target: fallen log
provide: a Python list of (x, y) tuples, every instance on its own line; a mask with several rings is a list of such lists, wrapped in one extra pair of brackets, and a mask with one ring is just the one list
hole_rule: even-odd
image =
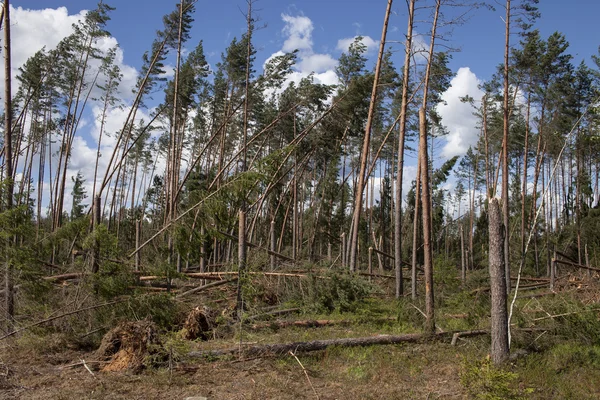
[[(292, 327), (314, 328), (333, 325), (349, 325), (360, 322), (355, 320), (297, 320), (293, 321), (275, 321), (257, 324), (255, 324), (248, 326), (249, 329), (254, 330), (281, 328)], [(392, 322), (398, 320), (394, 317), (389, 317), (378, 319), (368, 321), (370, 322)]]
[[(532, 288), (540, 288), (548, 285), (546, 284), (548, 283), (534, 283), (536, 284), (520, 285), (519, 286), (519, 290), (523, 289)], [(481, 288), (475, 289), (470, 292), (470, 294), (477, 294), (481, 292), (488, 292), (490, 291), (490, 287), (485, 287)]]
[(481, 335), (487, 334), (490, 332), (483, 330), (473, 330), (469, 331), (465, 331), (455, 332), (452, 336), (451, 346), (455, 346), (459, 338), (478, 336)]
[(515, 281), (519, 279), (521, 281), (542, 282), (549, 282), (550, 280), (550, 278), (545, 278), (527, 277), (519, 277), (521, 278), (515, 277), (514, 276), (510, 278), (512, 279), (510, 280), (515, 280)]
[(462, 314), (445, 314), (446, 317), (460, 319), (465, 319), (469, 317), (469, 314), (465, 313), (460, 313)]
[(242, 353), (246, 356), (279, 355), (287, 354), (290, 350), (295, 353), (300, 352), (306, 352), (323, 350), (331, 346), (355, 347), (360, 346), (383, 345), (441, 340), (450, 337), (457, 333), (461, 336), (472, 336), (488, 334), (488, 331), (482, 330), (476, 331), (452, 332), (437, 333), (432, 335), (428, 334), (383, 335), (368, 337), (319, 340), (304, 342), (298, 342), (274, 344), (256, 345), (245, 347), (235, 347), (226, 349), (195, 351), (189, 352), (186, 356), (193, 358), (220, 357)]
[[(246, 245), (252, 248), (255, 248), (265, 252), (270, 255), (274, 256), (294, 264), (297, 262), (295, 259), (288, 257), (282, 254), (263, 247), (251, 242), (246, 239)], [(230, 239), (237, 242), (239, 239), (237, 236), (231, 235), (225, 232), (218, 231), (218, 233), (229, 238)]]
[[(357, 274), (361, 276), (374, 277), (390, 279), (396, 279), (396, 277), (391, 275), (388, 275), (373, 273), (360, 272)], [(412, 278), (408, 277), (403, 277), (403, 280), (409, 280)]]
[(576, 263), (562, 260), (556, 259), (555, 261), (558, 263), (578, 268), (585, 269), (592, 271), (600, 272), (600, 268), (597, 268), (589, 266), (583, 265)]
[(59, 282), (68, 280), (81, 278), (84, 274), (82, 273), (67, 273), (65, 274), (43, 277), (44, 280), (52, 282)]
[(537, 298), (546, 296), (559, 295), (557, 294), (563, 295), (569, 293), (575, 292), (581, 290), (580, 288), (576, 288), (571, 290), (555, 291), (550, 291), (533, 293), (528, 295), (526, 294), (518, 296), (517, 295), (517, 299), (526, 298)]
[(200, 286), (179, 294), (174, 298), (178, 299), (196, 293), (198, 293), (205, 290), (223, 285), (237, 281), (237, 277), (227, 280), (223, 280), (211, 283), (206, 285)]
[(288, 309), (276, 310), (248, 317), (247, 321), (260, 319), (266, 317), (288, 314), (300, 311), (300, 308), (290, 308)]
[[(225, 280), (226, 277), (234, 275), (237, 276), (238, 272), (236, 271), (225, 271), (223, 272), (197, 272), (183, 273), (184, 276), (191, 278), (203, 279), (208, 280)], [(268, 272), (264, 272), (250, 271), (245, 274), (253, 275), (257, 275), (279, 277), (293, 277), (304, 278), (310, 276), (306, 274), (288, 273)], [(166, 276), (142, 276), (139, 281), (147, 281), (161, 279), (166, 279)], [(320, 276), (314, 276), (318, 278), (323, 279), (326, 277)]]
[[(161, 287), (145, 286), (130, 286), (127, 288), (134, 290), (139, 290), (151, 292), (159, 292), (161, 293), (166, 292), (169, 290), (166, 288)], [(171, 292), (175, 291), (177, 289), (171, 289)]]
[(92, 310), (103, 307), (116, 304), (121, 303), (128, 300), (128, 298), (120, 299), (83, 308), (72, 311), (67, 312), (62, 314), (47, 318), (43, 320), (36, 322), (30, 324), (14, 330), (0, 337), (0, 340), (10, 337), (19, 333), (23, 331), (28, 330), (32, 328), (64, 317), (82, 312)]

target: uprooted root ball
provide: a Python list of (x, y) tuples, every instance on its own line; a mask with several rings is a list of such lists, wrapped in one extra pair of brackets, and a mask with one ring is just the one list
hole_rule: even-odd
[(106, 334), (103, 339), (99, 348), (96, 353), (99, 358), (107, 360), (109, 362), (104, 366), (103, 371), (117, 371), (130, 370), (134, 372), (138, 372), (144, 368), (146, 357), (154, 352), (161, 345), (156, 325), (152, 322), (148, 320), (141, 320), (143, 321), (123, 322)]
[(209, 337), (209, 333), (214, 329), (217, 314), (207, 307), (196, 307), (187, 316), (182, 332), (183, 338), (189, 340), (201, 339), (206, 341)]

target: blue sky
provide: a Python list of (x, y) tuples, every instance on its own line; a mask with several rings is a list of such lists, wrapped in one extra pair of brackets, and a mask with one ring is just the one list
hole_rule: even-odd
[[(303, 15), (312, 20), (314, 27), (313, 38), (315, 52), (331, 52), (334, 56), (340, 53), (336, 48), (337, 40), (360, 34), (379, 40), (386, 1), (360, 0), (305, 0), (292, 2), (277, 0), (259, 0), (255, 5), (259, 18), (268, 26), (256, 33), (256, 43), (259, 50), (259, 59), (265, 59), (271, 54), (280, 49), (284, 39), (281, 31), (284, 25), (280, 14)], [(454, 47), (460, 47), (462, 51), (453, 55), (452, 67), (455, 71), (460, 67), (469, 67), (480, 79), (487, 79), (502, 60), (504, 35), (503, 8), (491, 0), (496, 10), (492, 11), (482, 9), (475, 11), (469, 21), (463, 26), (456, 26), (449, 43)], [(582, 59), (589, 61), (589, 56), (596, 53), (600, 40), (598, 35), (593, 34), (600, 10), (600, 2), (596, 0), (576, 0), (568, 2), (561, 0), (541, 0), (540, 9), (542, 16), (536, 25), (545, 37), (557, 30), (565, 34), (571, 45), (571, 53), (576, 57), (577, 63)], [(161, 25), (161, 16), (173, 10), (177, 1), (127, 0), (114, 0), (106, 2), (115, 7), (109, 27), (110, 32), (116, 37), (124, 51), (125, 62), (130, 65), (137, 66), (143, 52), (149, 47), (155, 32)], [(197, 3), (196, 19), (191, 41), (204, 40), (206, 53), (213, 55), (210, 60), (214, 64), (233, 36), (239, 36), (245, 29), (244, 18), (240, 10), (245, 10), (246, 2), (241, 0), (223, 0), (219, 1), (201, 1)], [(71, 15), (83, 10), (94, 8), (97, 2), (93, 0), (24, 0), (13, 2), (13, 6), (34, 9), (66, 7)], [(389, 39), (401, 41), (406, 28), (406, 2), (397, 0), (393, 8), (395, 15), (391, 17)], [(391, 45), (400, 49), (399, 44)]]
[[(266, 27), (255, 32), (254, 43), (257, 50), (257, 70), (274, 53), (300, 48), (299, 62), (292, 80), (297, 80), (315, 70), (317, 79), (324, 83), (337, 83), (335, 68), (338, 57), (356, 35), (364, 36), (371, 64), (376, 54), (386, 5), (386, 0), (307, 0), (291, 2), (283, 0), (258, 0), (255, 4), (255, 14)], [(454, 53), (450, 66), (455, 75), (448, 90), (443, 96), (447, 104), (437, 108), (450, 134), (439, 142), (434, 159), (440, 162), (454, 155), (461, 155), (478, 140), (477, 122), (469, 105), (460, 102), (459, 98), (467, 94), (477, 99), (482, 96), (477, 87), (481, 81), (489, 79), (503, 60), (504, 42), (504, 7), (491, 0), (496, 10), (480, 9), (472, 12), (466, 24), (452, 27), (453, 33), (441, 44), (462, 50)], [(22, 0), (13, 2), (13, 77), (19, 65), (44, 45), (50, 48), (71, 31), (71, 24), (81, 18), (84, 11), (95, 8), (97, 0)], [(121, 48), (119, 61), (124, 75), (122, 91), (126, 103), (141, 63), (141, 56), (150, 47), (157, 29), (162, 29), (162, 16), (174, 10), (178, 0), (106, 0), (116, 8), (107, 28), (114, 37), (104, 43), (106, 50), (118, 42)], [(542, 15), (535, 25), (545, 37), (558, 30), (566, 35), (575, 66), (583, 59), (591, 65), (590, 55), (597, 54), (600, 36), (593, 33), (600, 10), (600, 0), (541, 0), (540, 9)], [(201, 0), (196, 3), (195, 23), (187, 46), (190, 50), (202, 39), (209, 64), (214, 66), (234, 36), (240, 37), (245, 31), (246, 0), (231, 0), (211, 1)], [(95, 141), (98, 132), (97, 111), (92, 106), (80, 136), (76, 137), (69, 173), (74, 175), (81, 170), (89, 180), (90, 160), (95, 158)], [(403, 43), (407, 20), (406, 1), (395, 0), (389, 26), (388, 46), (397, 51), (394, 61), (399, 69), (403, 62)], [(416, 32), (425, 35), (415, 40), (425, 46), (430, 42), (427, 33), (430, 25), (429, 10), (419, 10), (417, 16)], [(107, 130), (117, 131), (122, 125), (126, 111), (113, 110)], [(405, 173), (407, 186), (414, 177), (416, 171), (409, 153)], [(110, 139), (103, 143), (103, 154), (112, 151)], [(431, 4), (433, 0), (417, 0), (417, 6)], [(156, 94), (155, 101), (162, 101), (162, 94)], [(148, 120), (148, 114), (140, 113), (139, 117)], [(513, 44), (519, 40), (516, 35), (512, 37)], [(109, 158), (102, 157), (101, 164)]]

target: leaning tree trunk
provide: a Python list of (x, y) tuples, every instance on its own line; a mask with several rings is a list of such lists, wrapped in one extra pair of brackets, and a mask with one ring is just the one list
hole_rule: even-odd
[(378, 57), (376, 67), (370, 102), (366, 125), (360, 164), (360, 170), (356, 187), (353, 221), (350, 243), (350, 263), (349, 267), (350, 271), (356, 270), (358, 247), (358, 233), (360, 217), (362, 209), (362, 200), (364, 188), (365, 172), (366, 172), (371, 130), (376, 103), (379, 78), (386, 39), (388, 23), (392, 5), (392, 0), (388, 0), (382, 32)]

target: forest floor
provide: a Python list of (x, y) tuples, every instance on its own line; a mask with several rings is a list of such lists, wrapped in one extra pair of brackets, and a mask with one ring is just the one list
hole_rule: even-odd
[(89, 355), (69, 352), (45, 360), (28, 358), (10, 364), (9, 373), (0, 390), (0, 398), (21, 399), (181, 399), (194, 396), (203, 396), (209, 399), (415, 399), (435, 398), (456, 399), (466, 398), (467, 392), (460, 382), (459, 373), (463, 356), (460, 350), (446, 345), (428, 345), (384, 346), (347, 350), (337, 348), (299, 357), (310, 378), (310, 384), (303, 370), (293, 357), (263, 358), (241, 361), (236, 360), (204, 362), (169, 369), (149, 370), (137, 375), (118, 372), (104, 373), (95, 371), (93, 376), (84, 367), (64, 368)]
[[(263, 329), (240, 332), (231, 327), (227, 333), (220, 332), (207, 341), (186, 341), (176, 333), (162, 333), (163, 346), (168, 350), (168, 360), (139, 372), (103, 372), (96, 351), (98, 342), (89, 348), (75, 347), (59, 333), (28, 332), (0, 342), (0, 399), (184, 399), (197, 396), (209, 399), (547, 399), (600, 399), (600, 319), (596, 310), (598, 286), (578, 283), (558, 288), (555, 295), (524, 298), (517, 301), (514, 321), (512, 359), (501, 370), (491, 366), (488, 357), (489, 335), (459, 339), (453, 346), (449, 338), (437, 341), (363, 347), (330, 347), (321, 351), (273, 356), (232, 356), (208, 359), (186, 357), (189, 351), (234, 348), (241, 342), (254, 345), (327, 339), (368, 337), (383, 334), (396, 335), (421, 332), (421, 304), (405, 300), (398, 302), (380, 294), (362, 299), (351, 311), (280, 316), (277, 320), (342, 320), (346, 323), (317, 327), (292, 326), (277, 328), (263, 323)], [(450, 295), (441, 290), (437, 313), (438, 330), (450, 331), (486, 328), (486, 297), (470, 289)], [(527, 293), (544, 294), (547, 288)]]

